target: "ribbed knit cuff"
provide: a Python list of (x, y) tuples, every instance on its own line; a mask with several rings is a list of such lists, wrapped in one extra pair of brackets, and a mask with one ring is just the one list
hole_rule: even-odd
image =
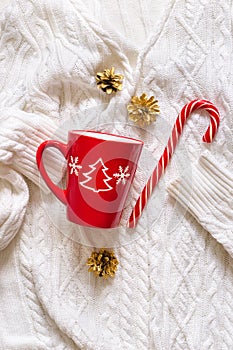
[[(47, 189), (43, 181), (40, 180), (39, 173), (36, 162), (36, 154), (38, 146), (44, 141), (50, 139), (57, 139), (65, 143), (67, 136), (63, 130), (57, 131), (57, 126), (49, 118), (21, 111), (16, 111), (13, 109), (6, 109), (1, 111), (0, 134), (0, 162), (2, 162), (9, 165), (17, 171), (25, 176), (46, 191)], [(64, 162), (64, 158), (56, 149), (48, 149), (45, 153), (45, 165), (50, 177), (58, 179), (62, 177), (62, 163)]]
[(233, 258), (233, 176), (228, 170), (223, 168), (213, 157), (207, 150), (200, 158), (198, 164), (192, 166), (192, 171), (186, 174), (181, 178), (176, 180), (169, 185), (168, 190), (169, 194), (177, 200), (184, 208), (188, 210), (205, 229), (216, 239), (222, 244)]

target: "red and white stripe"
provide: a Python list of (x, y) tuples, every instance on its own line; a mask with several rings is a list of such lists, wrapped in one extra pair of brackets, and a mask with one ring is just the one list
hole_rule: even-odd
[(131, 214), (128, 223), (128, 227), (132, 228), (135, 227), (148, 200), (151, 194), (165, 170), (173, 154), (178, 141), (183, 129), (185, 122), (192, 112), (202, 109), (206, 110), (209, 114), (210, 118), (210, 124), (207, 129), (202, 139), (204, 142), (211, 143), (214, 137), (219, 126), (220, 120), (219, 112), (217, 108), (210, 102), (206, 100), (194, 100), (184, 106), (181, 111), (177, 118), (167, 145), (156, 167), (153, 172), (139, 197)]

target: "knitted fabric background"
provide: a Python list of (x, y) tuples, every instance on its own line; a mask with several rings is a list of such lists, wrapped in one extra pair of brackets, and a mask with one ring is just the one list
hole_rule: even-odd
[[(0, 271), (0, 350), (91, 349), (200, 350), (232, 349), (233, 340), (233, 314), (232, 173), (233, 166), (232, 147), (233, 108), (232, 67), (232, 1), (182, 0), (165, 0), (159, 8), (151, 1), (139, 0), (135, 1), (27, 0), (12, 0), (0, 15), (1, 36), (0, 41)], [(155, 191), (146, 211), (134, 231), (135, 238), (127, 237), (113, 247), (120, 262), (116, 278), (106, 281), (97, 279), (87, 272), (86, 260), (98, 243), (98, 236), (93, 238), (92, 245), (84, 245), (82, 240), (74, 239), (57, 224), (53, 208), (56, 202), (50, 199), (46, 188), (39, 178), (35, 160), (36, 149), (42, 141), (56, 137), (65, 142), (67, 136), (63, 126), (72, 124), (78, 129), (106, 127), (112, 132), (132, 134), (143, 141), (155, 164), (162, 152), (178, 113), (185, 103), (197, 98), (209, 99), (219, 108), (221, 119), (220, 127), (213, 144), (202, 144), (201, 139), (209, 120), (204, 112), (193, 114), (188, 120), (173, 159)], [(161, 113), (155, 124), (145, 131), (128, 122), (125, 108), (133, 94), (139, 95), (144, 92), (159, 99)], [(123, 91), (109, 97), (96, 87), (95, 73), (111, 66), (125, 76)], [(48, 158), (48, 167), (53, 176), (59, 176), (61, 157), (52, 152)], [(132, 206), (149, 174), (142, 172), (132, 191)], [(99, 118), (93, 119), (89, 111), (105, 109)]]

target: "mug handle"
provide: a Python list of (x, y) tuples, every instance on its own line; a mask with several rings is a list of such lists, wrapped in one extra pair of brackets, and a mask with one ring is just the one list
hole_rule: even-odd
[(66, 205), (67, 205), (66, 193), (66, 189), (64, 190), (54, 184), (48, 175), (45, 169), (43, 162), (43, 153), (46, 148), (53, 147), (58, 149), (64, 156), (66, 159), (67, 149), (67, 145), (58, 141), (54, 140), (48, 140), (46, 141), (45, 141), (41, 144), (40, 145), (37, 150), (36, 157), (37, 165), (41, 175), (47, 185), (60, 201)]

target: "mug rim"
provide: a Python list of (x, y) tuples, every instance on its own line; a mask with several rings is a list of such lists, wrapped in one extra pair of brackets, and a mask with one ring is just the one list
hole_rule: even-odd
[[(110, 133), (97, 131), (93, 130), (70, 130), (68, 133), (70, 137), (70, 135), (81, 136), (81, 135), (86, 137), (103, 140), (104, 141), (119, 142), (133, 144), (137, 144), (144, 145), (144, 142), (141, 140), (136, 139), (131, 137), (124, 136)], [(112, 139), (108, 138), (109, 136), (113, 137)], [(104, 137), (101, 137), (99, 136), (103, 136)], [(98, 134), (99, 137), (98, 137), (97, 137)]]

